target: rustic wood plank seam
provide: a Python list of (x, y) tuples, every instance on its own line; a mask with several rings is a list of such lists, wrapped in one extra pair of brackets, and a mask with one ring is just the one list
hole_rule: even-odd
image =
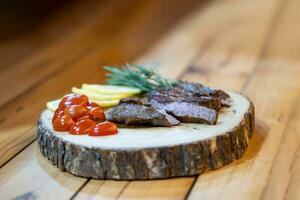
[(14, 59), (3, 61), (5, 62), (2, 62), (0, 67), (3, 71), (11, 67), (14, 67), (12, 63), (15, 63), (16, 60), (20, 61), (21, 60), (26, 58), (32, 55), (32, 52), (23, 52), (21, 53), (15, 57), (14, 58)]
[[(194, 73), (198, 73), (200, 74), (205, 72), (201, 70), (201, 66), (197, 66), (192, 63), (191, 63), (188, 68), (184, 71), (183, 72), (181, 75), (183, 77), (188, 74), (192, 72)], [(220, 62), (217, 66), (221, 68), (222, 67), (226, 66), (229, 62), (231, 59), (232, 55), (234, 55), (236, 48), (237, 47), (233, 47), (229, 49), (224, 60)], [(194, 61), (198, 59), (197, 58), (195, 59), (194, 60)], [(200, 58), (202, 57), (197, 57)]]
[(261, 61), (266, 55), (270, 47), (271, 42), (273, 39), (274, 32), (278, 26), (278, 25), (286, 7), (286, 1), (282, 0), (278, 3), (278, 5), (271, 20), (270, 25), (269, 27), (266, 35), (264, 44), (262, 45), (262, 49), (258, 56), (257, 57), (256, 62), (254, 65), (254, 67), (251, 72), (242, 88), (242, 91), (245, 91), (248, 87), (251, 81), (258, 70), (261, 63)]
[(91, 179), (92, 178), (87, 178), (83, 184), (78, 188), (70, 198), (70, 200), (74, 199), (76, 195), (80, 192), (83, 187), (85, 187), (85, 185), (87, 185)]
[[(291, 181), (293, 180), (293, 176), (291, 175), (289, 179), (289, 181), (287, 185), (287, 187), (284, 194), (284, 199), (287, 199), (287, 196), (290, 189)], [(295, 152), (293, 158), (290, 168), (291, 169), (295, 163), (295, 161), (297, 157), (297, 153), (299, 149), (299, 145)]]
[(33, 140), (28, 143), (28, 144), (23, 147), (25, 148), (23, 148), (19, 151), (15, 153), (17, 154), (15, 154), (1, 165), (0, 164), (0, 169), (10, 162), (12, 160), (28, 147), (34, 143), (37, 139), (35, 137)]
[(121, 190), (117, 196), (116, 195), (116, 199), (120, 199), (121, 196), (125, 190), (129, 185), (129, 183), (132, 181), (128, 181), (125, 185)]
[(225, 59), (220, 62), (217, 66), (217, 67), (221, 68), (226, 66), (229, 62), (236, 51), (237, 47), (233, 46), (228, 50), (228, 53), (227, 51), (226, 55)]
[[(291, 107), (291, 112), (287, 120), (285, 125), (284, 126), (283, 134), (281, 135), (280, 140), (281, 141), (288, 132), (288, 128), (290, 124), (290, 123), (294, 117), (297, 112), (297, 109), (296, 109), (300, 104), (300, 92), (297, 97), (295, 99), (292, 106)], [(273, 159), (271, 167), (268, 172), (267, 181), (266, 181), (267, 183), (270, 179), (271, 172), (273, 171), (275, 164), (274, 164), (277, 160), (276, 161), (276, 156), (275, 157), (274, 159)], [(264, 197), (267, 187), (267, 185), (265, 185), (261, 194), (259, 198), (260, 200), (264, 199)], [(278, 146), (277, 150), (275, 156), (276, 154), (277, 155), (280, 150), (280, 146)], [(288, 185), (285, 192), (285, 196), (286, 195), (289, 188)], [(297, 151), (296, 150), (293, 157), (293, 162), (295, 158), (295, 156)], [(288, 184), (289, 186), (290, 182), (291, 177), (290, 175)], [(292, 161), (290, 169), (293, 163)]]
[[(298, 151), (300, 146), (298, 144), (298, 146), (294, 153), (291, 165), (290, 164), (289, 171), (291, 171), (293, 167), (293, 166), (295, 163), (295, 162), (297, 155), (297, 151)], [(298, 101), (300, 101), (300, 99), (299, 97)], [(300, 105), (299, 102), (298, 105)], [(300, 98), (300, 94), (299, 96)]]
[(226, 24), (221, 28), (217, 30), (214, 34), (207, 39), (203, 45), (199, 49), (196, 53), (194, 57), (187, 63), (188, 67), (180, 74), (179, 74), (177, 78), (180, 80), (181, 79), (187, 74), (193, 65), (194, 62), (198, 59), (202, 57), (205, 53), (217, 39), (220, 35), (229, 30), (230, 30), (231, 26), (231, 24), (229, 23), (227, 24)]
[(194, 187), (198, 179), (199, 175), (198, 175), (194, 176), (194, 177), (193, 181), (188, 190), (186, 194), (183, 199), (185, 200), (188, 199), (188, 198), (190, 195), (192, 191), (192, 190)]

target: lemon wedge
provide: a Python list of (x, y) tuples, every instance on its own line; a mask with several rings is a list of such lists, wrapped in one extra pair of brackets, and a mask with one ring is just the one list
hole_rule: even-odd
[(57, 100), (50, 101), (46, 103), (46, 106), (49, 110), (54, 112), (58, 107), (59, 104), (61, 99), (55, 99)]
[(128, 87), (122, 86), (107, 85), (89, 84), (83, 84), (82, 87), (83, 90), (92, 92), (101, 94), (114, 95), (126, 95), (130, 96), (132, 95), (141, 93), (141, 90), (137, 88)]
[(105, 100), (99, 101), (91, 99), (91, 101), (97, 103), (99, 106), (104, 107), (109, 107), (114, 106), (119, 104), (119, 99), (117, 100)]
[(112, 94), (114, 95), (107, 94), (103, 94), (97, 93), (93, 91), (90, 91), (74, 87), (73, 86), (72, 91), (73, 93), (80, 94), (88, 96), (88, 98), (99, 101), (108, 100), (118, 100), (122, 98), (128, 97), (131, 95), (125, 94)]

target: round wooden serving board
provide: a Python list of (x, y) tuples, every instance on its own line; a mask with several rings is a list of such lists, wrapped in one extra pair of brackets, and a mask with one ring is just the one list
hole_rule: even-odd
[(245, 151), (247, 147), (254, 130), (254, 106), (248, 98), (240, 94), (232, 92), (226, 92), (231, 96), (232, 102), (232, 107), (222, 109), (218, 121), (216, 125), (212, 125), (181, 123), (180, 125), (172, 127), (151, 127), (129, 128), (119, 128), (119, 134), (113, 136), (99, 137), (91, 137), (87, 135), (76, 136), (63, 132), (56, 132), (53, 130), (51, 120), (53, 113), (47, 110), (42, 113), (38, 123), (37, 131), (38, 133), (38, 144), (42, 154), (63, 171), (66, 171), (78, 176), (102, 179), (133, 180), (134, 179), (149, 179), (166, 178), (180, 176), (189, 176), (202, 173), (209, 170), (216, 169), (228, 164), (241, 157)]

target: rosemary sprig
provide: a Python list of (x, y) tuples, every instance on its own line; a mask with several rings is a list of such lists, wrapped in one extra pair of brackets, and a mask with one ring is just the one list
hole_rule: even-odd
[(143, 92), (148, 92), (152, 90), (154, 90), (159, 87), (162, 88), (168, 88), (173, 87), (176, 83), (177, 85), (178, 81), (162, 77), (159, 73), (154, 67), (150, 66), (146, 66), (138, 64), (133, 65), (127, 64), (123, 65), (125, 66), (121, 67), (105, 66), (104, 68), (110, 73), (106, 74), (106, 75), (108, 79), (107, 83), (111, 85), (119, 85), (138, 88)]

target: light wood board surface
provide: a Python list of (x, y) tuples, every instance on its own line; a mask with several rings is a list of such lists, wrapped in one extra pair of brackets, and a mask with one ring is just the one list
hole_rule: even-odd
[[(248, 1), (232, 0), (230, 1), (212, 1), (206, 2), (190, 1), (186, 4), (181, 1), (141, 1), (117, 3), (108, 1), (103, 3), (96, 1), (84, 6), (79, 3), (72, 6), (67, 13), (62, 12), (52, 17), (38, 30), (33, 33), (6, 43), (0, 43), (1, 70), (0, 79), (0, 90), (3, 94), (0, 99), (0, 199), (18, 198), (23, 199), (200, 199), (300, 199), (300, 150), (300, 80), (300, 48), (299, 29), (300, 16), (298, 0), (259, 0)], [(149, 62), (157, 64), (162, 74), (169, 77), (198, 82), (219, 88), (234, 90), (244, 93), (252, 99), (256, 108), (257, 127), (248, 149), (243, 158), (223, 168), (194, 177), (149, 181), (106, 181), (80, 178), (62, 172), (42, 157), (37, 150), (35, 127), (37, 117), (44, 107), (47, 100), (56, 98), (70, 91), (72, 86), (78, 86), (84, 82), (104, 82), (103, 71), (98, 67), (104, 64), (115, 64), (127, 62)], [(25, 45), (32, 45), (28, 53), (23, 49)], [(81, 9), (85, 17), (78, 17), (78, 13)], [(69, 26), (70, 18), (72, 23), (78, 25)], [(52, 30), (62, 30), (61, 34)], [(100, 21), (104, 17), (109, 20)]]

